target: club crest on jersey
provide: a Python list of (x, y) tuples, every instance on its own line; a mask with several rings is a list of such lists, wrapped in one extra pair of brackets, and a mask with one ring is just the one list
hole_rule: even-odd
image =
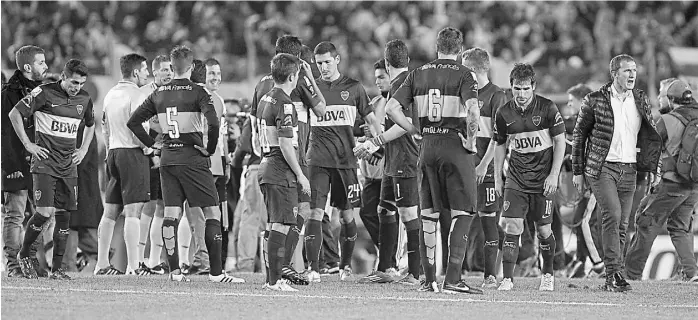
[(36, 190), (34, 193), (35, 201), (39, 201), (41, 199), (42, 193), (40, 190)]
[(78, 114), (81, 115), (83, 111), (83, 107), (84, 109), (83, 105), (79, 104), (76, 107)]
[(541, 122), (541, 117), (539, 116), (533, 116), (532, 119), (532, 121), (535, 126), (539, 126)]
[(345, 101), (349, 98), (349, 94), (350, 95), (348, 91), (341, 91), (340, 95), (343, 100)]
[(294, 105), (292, 104), (284, 104), (284, 114), (289, 115), (291, 115), (294, 108)]
[(510, 206), (510, 202), (508, 201), (504, 201), (503, 204), (503, 210), (506, 211), (507, 211)]

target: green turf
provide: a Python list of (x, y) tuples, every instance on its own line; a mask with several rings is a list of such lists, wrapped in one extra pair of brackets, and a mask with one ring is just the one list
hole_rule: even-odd
[[(416, 288), (393, 284), (368, 284), (353, 282), (338, 282), (338, 276), (322, 277), (323, 283), (296, 287), (301, 291), (296, 293), (281, 293), (269, 292), (262, 289), (263, 279), (261, 275), (242, 275), (248, 281), (244, 284), (229, 284), (209, 283), (206, 277), (196, 276), (188, 283), (169, 282), (165, 276), (134, 277), (127, 276), (96, 277), (79, 275), (72, 281), (60, 281), (2, 278), (2, 319), (211, 319), (215, 318), (252, 319), (523, 319), (698, 319), (698, 285), (665, 281), (632, 282), (634, 290), (628, 293), (609, 293), (599, 290), (602, 280), (577, 280), (557, 279), (555, 292), (537, 292), (538, 278), (515, 279), (515, 289), (510, 292), (486, 290), (484, 295), (453, 295), (416, 292)], [(467, 278), (470, 284), (480, 284), (481, 278)]]

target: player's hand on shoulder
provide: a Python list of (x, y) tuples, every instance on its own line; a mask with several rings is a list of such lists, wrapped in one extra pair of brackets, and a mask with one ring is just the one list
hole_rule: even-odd
[(208, 157), (210, 156), (210, 154), (206, 149), (206, 148), (196, 145), (194, 145), (194, 149), (195, 147), (203, 156)]
[(298, 183), (301, 185), (302, 191), (304, 194), (309, 195), (311, 194), (310, 184), (308, 179), (304, 176), (306, 175), (301, 175), (297, 177)]

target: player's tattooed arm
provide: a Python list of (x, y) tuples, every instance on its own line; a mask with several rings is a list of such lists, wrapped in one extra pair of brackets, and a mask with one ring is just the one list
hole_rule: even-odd
[(465, 103), (467, 115), (466, 121), (467, 129), (466, 127), (468, 138), (475, 137), (479, 128), (479, 119), (480, 115), (479, 104), (477, 98), (470, 98)]

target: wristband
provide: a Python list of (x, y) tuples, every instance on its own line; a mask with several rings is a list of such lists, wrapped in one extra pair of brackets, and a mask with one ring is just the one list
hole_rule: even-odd
[(382, 134), (376, 137), (370, 139), (375, 145), (380, 147), (381, 146), (385, 144), (385, 140)]

